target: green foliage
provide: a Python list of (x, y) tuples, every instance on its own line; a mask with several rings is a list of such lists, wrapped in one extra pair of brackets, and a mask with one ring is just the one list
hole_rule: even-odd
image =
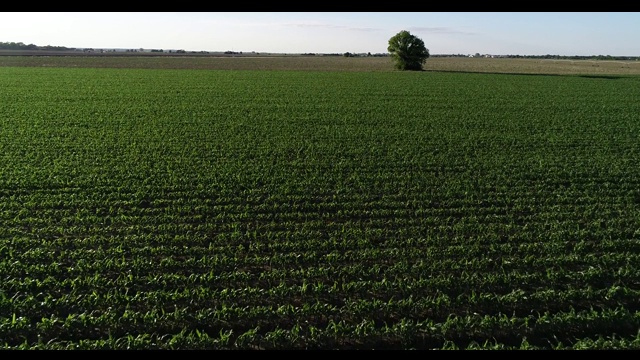
[(28, 45), (21, 42), (0, 42), (0, 49), (5, 50), (35, 50), (39, 47), (33, 44), (28, 44)]
[(640, 111), (638, 77), (603, 78), (453, 73), (159, 70), (1, 67), (0, 72), (0, 151), (0, 338), (3, 349), (639, 349), (640, 307), (640, 222), (638, 202)]
[(25, 44), (21, 42), (0, 42), (0, 50), (55, 50), (60, 51), (73, 50), (73, 48), (68, 48), (61, 46), (49, 46), (51, 45), (43, 46), (37, 46), (33, 44)]
[(389, 39), (388, 46), (388, 50), (395, 64), (395, 67), (400, 70), (422, 70), (423, 65), (429, 56), (429, 52), (424, 43), (421, 39), (411, 34), (407, 31), (403, 30)]

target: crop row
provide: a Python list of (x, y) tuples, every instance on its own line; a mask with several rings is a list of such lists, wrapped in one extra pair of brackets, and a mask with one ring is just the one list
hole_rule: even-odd
[(242, 71), (20, 68), (0, 68), (0, 114), (6, 126), (0, 127), (0, 323), (0, 346), (7, 348), (78, 349), (173, 348), (638, 348), (640, 255), (640, 131), (637, 77), (604, 78), (455, 73)]

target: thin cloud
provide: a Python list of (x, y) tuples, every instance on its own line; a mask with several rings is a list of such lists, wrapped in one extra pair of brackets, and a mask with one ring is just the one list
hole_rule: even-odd
[(323, 23), (308, 23), (301, 22), (303, 23), (283, 23), (279, 25), (286, 26), (298, 27), (315, 28), (342, 29), (352, 31), (377, 31), (382, 30), (378, 28), (362, 27), (356, 27), (340, 25), (329, 24)]
[(256, 26), (284, 26), (288, 27), (311, 28), (336, 29), (340, 30), (359, 31), (378, 31), (383, 30), (378, 28), (352, 26), (329, 24), (317, 22), (297, 22), (295, 23), (251, 23), (245, 25)]
[(327, 23), (310, 21), (304, 22), (262, 22), (240, 23), (235, 22), (229, 23), (236, 26), (257, 27), (286, 27), (309, 28), (335, 29), (353, 31), (362, 31), (366, 32), (373, 31), (378, 31), (385, 30), (380, 28), (366, 27), (359, 27), (340, 25), (331, 24)]
[(475, 35), (475, 33), (451, 27), (409, 27), (408, 30), (416, 32), (436, 33), (443, 34), (458, 34), (471, 35)]

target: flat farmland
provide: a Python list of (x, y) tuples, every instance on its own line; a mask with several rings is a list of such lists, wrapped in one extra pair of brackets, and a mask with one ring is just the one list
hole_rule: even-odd
[(0, 349), (640, 349), (640, 78), (637, 63), (600, 62), (589, 72), (590, 62), (516, 59), (428, 59), (425, 72), (395, 72), (387, 58), (333, 58), (331, 64), (275, 65), (308, 58), (161, 58), (0, 57)]
[[(265, 55), (212, 56), (164, 55), (128, 56), (123, 54), (94, 56), (86, 55), (64, 56), (59, 55), (43, 56), (10, 56), (11, 52), (0, 52), (0, 66), (53, 67), (123, 68), (190, 69), (217, 70), (294, 70), (319, 71), (395, 71), (390, 57), (303, 56)], [(529, 74), (600, 75), (640, 75), (640, 61), (575, 60), (497, 58), (434, 57), (427, 60), (424, 67), (425, 71), (437, 71)]]

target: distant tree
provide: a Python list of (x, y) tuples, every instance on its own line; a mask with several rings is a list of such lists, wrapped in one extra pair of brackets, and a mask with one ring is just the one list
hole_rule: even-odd
[(422, 70), (422, 67), (426, 60), (429, 56), (429, 52), (424, 43), (421, 39), (411, 34), (407, 30), (403, 30), (388, 40), (388, 51), (391, 55), (397, 69), (404, 70)]

